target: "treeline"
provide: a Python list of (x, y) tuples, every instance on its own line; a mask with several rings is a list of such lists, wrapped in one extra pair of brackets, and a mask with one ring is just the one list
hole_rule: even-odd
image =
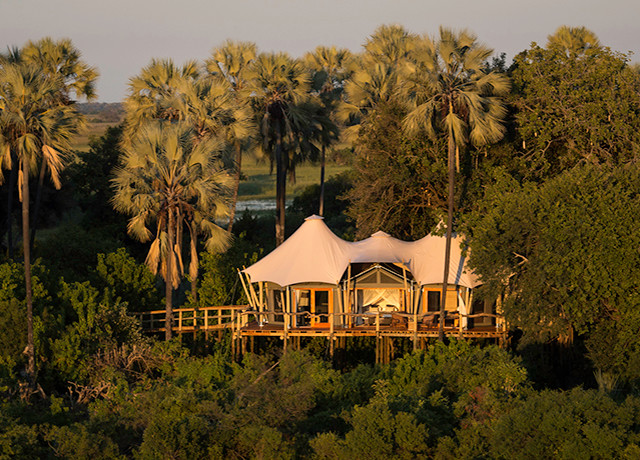
[[(534, 44), (507, 63), (467, 32), (442, 28), (435, 38), (417, 36), (398, 26), (382, 26), (367, 40), (360, 54), (323, 46), (299, 60), (282, 53), (259, 53), (254, 44), (226, 42), (203, 63), (154, 60), (131, 79), (123, 123), (92, 142), (90, 152), (69, 152), (69, 140), (84, 124), (74, 100), (93, 97), (97, 71), (86, 64), (69, 41), (40, 40), (11, 51), (0, 58), (0, 143), (2, 147), (2, 239), (5, 250), (0, 265), (0, 454), (9, 457), (269, 458), (274, 457), (379, 458), (637, 457), (639, 452), (640, 312), (637, 214), (640, 182), (640, 74), (625, 55), (608, 49), (587, 29), (562, 27), (542, 46)], [(207, 342), (202, 336), (162, 341), (143, 336), (133, 313), (165, 306), (169, 339), (173, 305), (193, 306), (244, 303), (235, 271), (264, 255), (306, 216), (320, 211), (340, 236), (361, 237), (378, 230), (411, 240), (435, 230), (466, 234), (473, 267), (485, 282), (479, 294), (498, 302), (513, 329), (510, 351), (455, 342), (411, 354), (400, 348), (391, 366), (371, 367), (368, 342), (354, 341), (333, 369), (327, 360), (325, 342), (310, 341), (305, 352), (281, 354), (279, 344), (266, 341), (239, 363), (232, 362), (224, 336)], [(278, 213), (276, 217), (233, 216), (242, 162), (249, 154), (267, 159), (277, 174)], [(334, 148), (352, 155), (353, 172), (322, 183), (299, 196), (285, 215), (286, 184), (301, 161), (322, 161)]]
[[(6, 458), (264, 458), (308, 458), (325, 459), (370, 458), (380, 459), (397, 458), (636, 458), (640, 451), (640, 399), (636, 396), (614, 398), (599, 391), (576, 388), (570, 391), (534, 390), (520, 361), (496, 346), (479, 347), (462, 342), (432, 345), (425, 351), (415, 352), (384, 366), (361, 365), (344, 372), (333, 370), (327, 363), (304, 352), (291, 351), (281, 357), (247, 354), (241, 363), (234, 363), (224, 342), (205, 357), (190, 356), (177, 342), (151, 342), (139, 336), (130, 336), (127, 345), (101, 353), (66, 396), (55, 396), (35, 402), (27, 408), (14, 402), (3, 402), (0, 414), (0, 453)], [(86, 346), (104, 339), (84, 333)]]

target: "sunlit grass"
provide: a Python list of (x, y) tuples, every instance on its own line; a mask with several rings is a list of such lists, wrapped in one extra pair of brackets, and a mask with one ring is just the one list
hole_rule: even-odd
[[(242, 169), (245, 179), (240, 184), (239, 192), (240, 200), (275, 199), (276, 193), (276, 176), (275, 171), (270, 175), (268, 162), (260, 162), (256, 163), (253, 159), (244, 163)], [(296, 167), (296, 183), (287, 182), (287, 198), (292, 198), (301, 193), (303, 189), (310, 185), (320, 183), (320, 165), (307, 163)], [(348, 165), (326, 164), (325, 180), (350, 169)]]
[(111, 122), (91, 122), (87, 124), (87, 129), (73, 139), (71, 147), (74, 150), (86, 152), (90, 150), (89, 141), (94, 138), (96, 139), (105, 134), (107, 128), (117, 125), (119, 123)]
[[(275, 199), (276, 193), (275, 189), (276, 178), (275, 171), (271, 175), (268, 161), (260, 161), (250, 158), (243, 161), (242, 170), (244, 178), (240, 183), (239, 194), (239, 200), (260, 200)], [(308, 186), (314, 184), (320, 184), (320, 164), (305, 163), (296, 167), (296, 183), (287, 182), (287, 198), (291, 199), (298, 195)], [(90, 139), (96, 139), (105, 134), (107, 128), (119, 124), (114, 122), (102, 122), (90, 121), (86, 130), (72, 141), (72, 150), (88, 152)], [(329, 163), (326, 167), (325, 180), (350, 169), (348, 165)]]

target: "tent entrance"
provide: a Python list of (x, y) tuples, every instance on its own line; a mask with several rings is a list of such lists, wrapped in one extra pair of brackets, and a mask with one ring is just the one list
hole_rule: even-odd
[(333, 289), (315, 289), (295, 289), (296, 307), (297, 313), (307, 312), (307, 315), (297, 315), (296, 326), (329, 327), (329, 318), (333, 311)]

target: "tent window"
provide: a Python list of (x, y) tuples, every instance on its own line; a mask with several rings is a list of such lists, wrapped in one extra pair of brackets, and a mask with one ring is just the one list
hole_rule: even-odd
[(427, 307), (428, 305), (427, 312), (436, 312), (440, 310), (440, 303), (441, 291), (427, 291)]

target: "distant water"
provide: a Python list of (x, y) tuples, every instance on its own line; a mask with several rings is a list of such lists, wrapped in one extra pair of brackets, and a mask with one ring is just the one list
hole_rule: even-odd
[[(246, 200), (237, 202), (236, 211), (236, 217), (240, 214), (245, 211), (253, 212), (270, 211), (274, 211), (276, 208), (276, 201), (273, 199), (261, 199), (259, 200)], [(287, 200), (286, 205), (287, 207), (291, 205), (292, 200)]]

